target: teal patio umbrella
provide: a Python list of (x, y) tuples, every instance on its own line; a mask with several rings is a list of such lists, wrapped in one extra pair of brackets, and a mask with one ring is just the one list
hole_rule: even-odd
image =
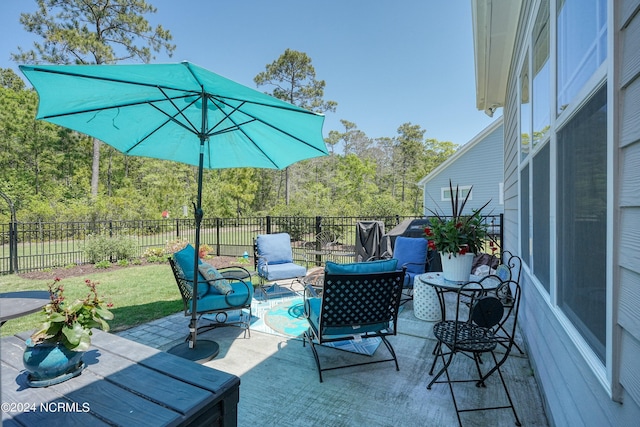
[[(249, 167), (282, 169), (298, 161), (328, 154), (322, 135), (324, 116), (293, 105), (232, 81), (188, 62), (168, 64), (96, 65), (21, 65), (20, 68), (39, 94), (39, 104), (36, 118), (60, 125), (94, 137), (129, 155), (171, 160), (198, 166), (198, 187), (195, 205), (195, 222), (196, 226), (194, 268), (194, 295), (197, 295), (198, 277), (198, 254), (200, 242), (200, 226), (203, 213), (201, 208), (203, 169)], [(197, 298), (193, 302), (188, 350), (196, 350)], [(185, 357), (190, 357), (195, 352), (186, 352)]]

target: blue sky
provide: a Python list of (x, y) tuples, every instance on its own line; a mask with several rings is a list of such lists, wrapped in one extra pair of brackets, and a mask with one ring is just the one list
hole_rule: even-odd
[[(396, 136), (398, 127), (407, 121), (426, 129), (425, 137), (465, 144), (494, 120), (475, 108), (475, 86), (471, 7), (470, 0), (443, 1), (439, 0), (325, 0), (318, 2), (290, 0), (148, 0), (159, 12), (146, 17), (153, 24), (161, 24), (172, 33), (177, 48), (172, 58), (160, 53), (153, 62), (175, 62), (187, 60), (240, 83), (255, 88), (254, 77), (288, 48), (304, 52), (311, 58), (318, 79), (326, 81), (325, 99), (338, 102), (336, 113), (327, 113), (324, 128), (325, 135), (331, 130), (343, 130), (340, 119), (353, 122), (371, 138)], [(0, 67), (18, 69), (9, 57), (20, 46), (26, 50), (31, 49), (35, 37), (24, 30), (19, 22), (20, 13), (35, 11), (35, 0), (2, 0), (0, 7)], [(266, 85), (259, 90), (271, 91)]]

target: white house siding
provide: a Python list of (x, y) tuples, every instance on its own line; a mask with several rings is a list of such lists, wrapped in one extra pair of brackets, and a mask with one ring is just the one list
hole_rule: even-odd
[(617, 95), (620, 101), (620, 122), (618, 149), (620, 175), (618, 204), (620, 215), (620, 222), (617, 232), (618, 265), (615, 271), (615, 278), (619, 280), (619, 291), (617, 300), (618, 314), (617, 321), (622, 331), (620, 337), (621, 346), (620, 357), (620, 384), (636, 404), (640, 404), (640, 53), (640, 0), (627, 0), (620, 3), (620, 7), (615, 16), (615, 24), (621, 50), (619, 56), (620, 68), (617, 77), (619, 82)]
[(499, 184), (503, 182), (503, 164), (502, 149), (504, 141), (502, 119), (498, 119), (477, 136), (475, 140), (469, 141), (470, 147), (462, 146), (457, 153), (444, 164), (422, 180), (424, 193), (424, 214), (428, 216), (432, 215), (429, 209), (445, 215), (452, 215), (450, 201), (441, 201), (441, 188), (449, 188), (449, 179), (453, 185), (455, 192), (455, 187), (473, 186), (472, 197), (465, 206), (464, 213), (471, 213), (471, 209), (478, 209), (490, 200), (490, 204), (483, 210), (483, 214), (496, 215), (503, 213), (503, 206), (500, 202)]
[[(608, 84), (614, 84), (614, 101), (607, 106), (613, 111), (614, 143), (614, 164), (612, 176), (614, 192), (613, 277), (614, 312), (609, 315), (614, 325), (612, 373), (610, 390), (605, 386), (570, 335), (557, 308), (553, 306), (547, 293), (534, 285), (526, 267), (523, 273), (523, 304), (519, 321), (534, 370), (544, 397), (550, 424), (558, 426), (640, 426), (640, 53), (640, 0), (609, 0), (608, 11), (613, 11), (614, 28), (608, 28), (609, 36), (614, 38), (614, 48), (608, 58), (616, 63), (613, 76), (609, 75)], [(523, 42), (531, 31), (529, 26), (537, 0), (525, 0), (522, 9), (503, 113), (505, 122), (504, 185), (505, 240), (507, 249), (519, 254), (518, 175), (519, 115), (517, 95), (520, 53), (525, 47)]]

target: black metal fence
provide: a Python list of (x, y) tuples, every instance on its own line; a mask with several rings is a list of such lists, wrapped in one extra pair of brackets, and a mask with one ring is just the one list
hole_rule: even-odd
[[(20, 273), (87, 263), (84, 246), (88, 237), (97, 235), (108, 236), (127, 236), (137, 242), (137, 257), (142, 256), (148, 248), (164, 248), (168, 242), (178, 239), (195, 240), (195, 221), (191, 219), (163, 219), (159, 220), (86, 222), (27, 223), (15, 222), (0, 225), (0, 274)], [(257, 234), (284, 232), (291, 234), (295, 258), (303, 260), (304, 249), (314, 244), (316, 235), (323, 231), (329, 231), (336, 243), (332, 247), (335, 252), (335, 259), (339, 261), (349, 261), (347, 254), (353, 253), (356, 239), (356, 224), (360, 221), (376, 220), (383, 221), (387, 231), (399, 224), (404, 219), (417, 218), (396, 216), (384, 217), (267, 217), (204, 218), (201, 225), (201, 244), (212, 246), (214, 255), (223, 256), (242, 257), (245, 252), (252, 256), (254, 239)], [(501, 216), (491, 216), (486, 219), (490, 227), (490, 232), (499, 239), (501, 235)], [(112, 257), (111, 261), (118, 261)]]

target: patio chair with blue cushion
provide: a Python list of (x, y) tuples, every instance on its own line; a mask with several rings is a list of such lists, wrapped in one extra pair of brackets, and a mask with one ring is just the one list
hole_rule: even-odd
[(423, 238), (415, 238), (398, 236), (395, 241), (393, 251), (393, 259), (398, 260), (398, 266), (406, 268), (406, 273), (404, 283), (404, 288), (405, 292), (402, 303), (405, 303), (413, 298), (413, 287), (415, 276), (426, 272), (428, 248), (428, 241)]
[[(207, 324), (198, 327), (198, 333), (222, 326), (241, 326), (250, 336), (251, 303), (253, 296), (253, 285), (248, 271), (241, 267), (230, 267), (218, 269), (198, 259), (198, 278), (196, 312), (199, 316), (198, 321), (206, 314), (214, 314), (215, 318)], [(188, 243), (185, 248), (173, 254), (169, 261), (183, 301), (185, 316), (190, 316), (193, 308), (193, 288), (195, 249)], [(236, 312), (237, 316), (230, 320), (228, 314), (230, 312)], [(242, 309), (249, 309), (248, 316), (242, 313)]]
[(293, 262), (293, 254), (291, 244), (291, 239), (289, 233), (278, 233), (274, 234), (261, 234), (257, 236), (254, 242), (254, 258), (255, 268), (260, 280), (260, 287), (267, 299), (269, 293), (275, 294), (278, 285), (277, 281), (288, 281), (291, 289), (296, 282), (302, 284), (307, 271), (306, 267)]
[[(303, 344), (309, 343), (317, 366), (320, 382), (323, 381), (322, 372), (326, 371), (368, 364), (394, 361), (397, 372), (399, 368), (395, 351), (386, 336), (397, 335), (397, 321), (405, 273), (404, 269), (397, 270), (397, 260), (386, 260), (347, 264), (326, 263), (321, 297), (317, 296), (314, 288), (310, 286), (306, 288), (304, 303), (304, 311), (310, 327), (304, 334)], [(352, 363), (322, 368), (316, 346), (334, 342), (353, 340), (359, 341), (373, 338), (380, 338), (390, 353), (392, 358), (370, 360), (371, 356), (353, 355), (352, 358), (366, 359)]]

